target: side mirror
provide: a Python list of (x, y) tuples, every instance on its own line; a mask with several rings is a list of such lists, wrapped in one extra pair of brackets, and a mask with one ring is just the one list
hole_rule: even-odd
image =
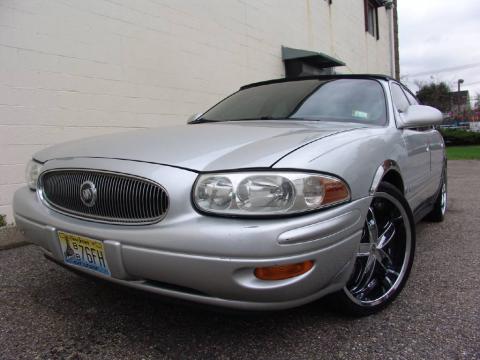
[(194, 113), (196, 114), (192, 114), (187, 120), (187, 124), (191, 124), (192, 123), (198, 119), (204, 114), (202, 113)]
[(421, 105), (410, 105), (406, 112), (400, 114), (400, 120), (398, 126), (399, 128), (420, 127), (434, 125), (440, 125), (443, 121), (443, 115), (440, 111), (435, 108), (429, 106)]

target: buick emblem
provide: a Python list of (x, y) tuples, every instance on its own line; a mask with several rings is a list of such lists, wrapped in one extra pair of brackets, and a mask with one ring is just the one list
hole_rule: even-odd
[(97, 198), (97, 191), (96, 187), (94, 183), (90, 181), (86, 181), (81, 184), (80, 189), (80, 198), (83, 204), (88, 207), (92, 207), (95, 205)]

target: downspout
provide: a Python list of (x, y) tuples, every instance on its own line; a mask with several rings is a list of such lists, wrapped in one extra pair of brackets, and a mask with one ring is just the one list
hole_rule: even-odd
[(394, 10), (395, 6), (396, 5), (392, 4), (391, 5), (386, 7), (389, 21), (389, 38), (390, 60), (390, 76), (395, 77), (396, 77), (396, 62), (395, 58), (396, 54), (395, 49), (395, 45), (394, 14)]
[(395, 78), (400, 81), (400, 69), (399, 48), (399, 41), (398, 20), (398, 13), (397, 0), (393, 0), (393, 7), (394, 5), (393, 12), (394, 34), (394, 43), (395, 65)]

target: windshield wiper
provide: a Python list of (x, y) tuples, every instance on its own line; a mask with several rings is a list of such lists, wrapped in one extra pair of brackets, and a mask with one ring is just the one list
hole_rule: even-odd
[(190, 122), (189, 123), (189, 124), (193, 124), (206, 123), (217, 122), (217, 120), (212, 120), (204, 118), (199, 118)]
[(243, 118), (233, 119), (217, 120), (213, 120), (204, 118), (200, 118), (193, 121), (188, 124), (208, 123), (212, 122), (216, 122), (245, 121), (266, 120), (284, 120), (288, 118), (284, 117), (278, 117), (264, 116), (260, 116), (262, 117)]
[(267, 116), (263, 116), (258, 120), (283, 120), (286, 118), (284, 117), (277, 117)]
[(287, 118), (283, 117), (279, 117), (263, 116), (259, 116), (261, 117), (243, 118), (234, 119), (224, 120), (220, 120), (223, 121), (247, 121), (264, 120), (283, 120)]

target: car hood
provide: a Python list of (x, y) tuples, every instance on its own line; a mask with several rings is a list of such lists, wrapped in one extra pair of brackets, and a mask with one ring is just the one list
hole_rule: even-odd
[(328, 136), (363, 127), (361, 124), (305, 121), (273, 121), (252, 121), (207, 123), (133, 131), (125, 133), (118, 133), (69, 142), (53, 146), (36, 153), (35, 159), (42, 162), (54, 159), (77, 158), (110, 158), (149, 162), (200, 171), (208, 171), (244, 168), (270, 167), (288, 154), (305, 145)]

